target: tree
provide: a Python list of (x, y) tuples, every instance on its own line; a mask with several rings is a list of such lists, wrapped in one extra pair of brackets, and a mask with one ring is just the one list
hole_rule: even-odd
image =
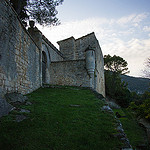
[(27, 20), (32, 19), (38, 22), (39, 24), (44, 25), (58, 25), (60, 23), (57, 17), (56, 16), (58, 13), (56, 9), (56, 5), (57, 6), (63, 2), (65, 0), (10, 0), (10, 2), (16, 11), (22, 21), (26, 21)]
[(27, 6), (27, 0), (10, 0), (10, 2), (15, 10), (22, 21), (27, 20), (25, 19), (29, 19), (29, 15), (28, 17), (25, 7)]
[(127, 61), (125, 61), (122, 57), (114, 55), (112, 58), (109, 54), (107, 55), (105, 55), (104, 58), (104, 63), (105, 69), (115, 73), (124, 74), (130, 73), (129, 72), (127, 66), (128, 65)]
[(145, 77), (150, 78), (150, 57), (146, 60), (145, 65), (145, 69), (143, 70), (144, 76)]
[(141, 118), (141, 117), (147, 119), (149, 122), (150, 120), (150, 92), (147, 91), (142, 95), (139, 97), (141, 98), (139, 103), (139, 99), (138, 101), (134, 101), (130, 103), (129, 109), (133, 110), (136, 115)]
[(128, 63), (122, 58), (118, 56), (114, 55), (112, 58), (110, 55), (105, 55), (104, 58), (105, 76), (105, 81), (106, 95), (110, 97), (111, 98), (115, 99), (119, 105), (123, 107), (127, 107), (129, 104), (131, 96), (130, 92), (127, 87), (127, 85), (126, 83), (122, 81), (120, 76), (121, 74), (125, 74), (129, 72), (127, 67)]

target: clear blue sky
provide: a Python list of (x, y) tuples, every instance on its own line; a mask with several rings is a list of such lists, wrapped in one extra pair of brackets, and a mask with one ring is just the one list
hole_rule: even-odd
[(75, 20), (84, 19), (88, 17), (102, 17), (113, 18), (117, 18), (133, 13), (149, 12), (150, 10), (150, 0), (64, 0), (64, 1), (63, 5), (58, 7), (59, 14), (58, 16), (62, 21), (66, 21)]
[(102, 49), (103, 55), (109, 54), (112, 55), (117, 55), (122, 57), (127, 60), (130, 73), (129, 75), (134, 76), (142, 76), (142, 69), (145, 69), (143, 64), (147, 57), (150, 57), (150, 0), (64, 0), (63, 4), (57, 7), (58, 13), (57, 17), (61, 20), (61, 25), (54, 27), (50, 27), (41, 28), (42, 31), (49, 40), (57, 47), (59, 46), (56, 43), (57, 41), (73, 36), (76, 38), (83, 36), (91, 32), (95, 32), (97, 38), (99, 42)]

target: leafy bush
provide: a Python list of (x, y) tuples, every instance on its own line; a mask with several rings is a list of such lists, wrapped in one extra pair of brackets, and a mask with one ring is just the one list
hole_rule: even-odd
[(146, 119), (150, 120), (150, 99), (148, 99), (144, 101), (143, 104), (142, 103), (139, 107), (140, 113), (141, 111), (141, 116), (146, 118)]
[(138, 107), (135, 103), (136, 102), (131, 102), (129, 107), (128, 108), (132, 110), (136, 111)]
[(129, 108), (130, 109), (135, 111), (137, 116), (144, 118), (150, 121), (150, 99), (145, 99), (147, 100), (144, 100), (142, 104), (138, 105), (135, 104), (135, 102), (131, 102)]

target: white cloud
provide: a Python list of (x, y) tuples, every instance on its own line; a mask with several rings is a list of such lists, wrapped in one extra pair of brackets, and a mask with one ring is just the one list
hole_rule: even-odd
[[(117, 55), (123, 57), (128, 62), (131, 73), (130, 75), (137, 76), (141, 75), (141, 71), (143, 68), (143, 64), (146, 57), (150, 55), (150, 38), (144, 39), (146, 38), (142, 38), (144, 32), (148, 32), (150, 31), (150, 27), (148, 26), (142, 26), (143, 21), (147, 16), (146, 12), (142, 14), (137, 14), (139, 15), (134, 14), (120, 18), (121, 19), (111, 19), (111, 20), (104, 18), (91, 18), (80, 21), (68, 22), (62, 23), (61, 25), (49, 28), (44, 27), (42, 30), (42, 28), (38, 26), (49, 40), (58, 48), (57, 41), (73, 36), (76, 38), (78, 38), (85, 35), (90, 33), (91, 32), (95, 32), (97, 38), (102, 48), (103, 54)], [(143, 30), (137, 30), (137, 29), (140, 25)]]
[(124, 58), (128, 63), (129, 68), (130, 72), (130, 75), (136, 76), (140, 76), (141, 75), (141, 71), (143, 68), (144, 61), (149, 55), (150, 57), (150, 39), (143, 40), (135, 39), (134, 38), (130, 40), (127, 42), (122, 41), (124, 40), (118, 39), (113, 39), (112, 43), (106, 44), (102, 46), (102, 51), (103, 49), (104, 53), (113, 55), (115, 54)]
[(134, 33), (132, 32), (136, 31), (132, 28), (128, 28), (130, 29), (122, 30), (118, 31), (118, 34), (121, 36), (128, 36), (132, 34)]
[(133, 20), (136, 16), (136, 14), (134, 14), (120, 18), (117, 22), (118, 24), (122, 25), (127, 24), (132, 21), (133, 21)]
[(147, 18), (148, 14), (149, 13), (144, 13), (136, 15), (134, 19), (133, 20), (134, 23), (139, 23), (145, 19)]
[(135, 26), (135, 27), (139, 26), (139, 22), (140, 23), (145, 19), (146, 19), (149, 14), (147, 13), (143, 13), (141, 14), (132, 14), (128, 16), (123, 17), (119, 19), (118, 19), (117, 23), (120, 25), (125, 25), (129, 24)]
[(145, 32), (150, 32), (150, 26), (144, 26), (143, 29)]

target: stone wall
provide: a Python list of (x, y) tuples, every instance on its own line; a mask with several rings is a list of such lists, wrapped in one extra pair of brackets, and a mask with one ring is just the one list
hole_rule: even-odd
[(105, 98), (105, 85), (104, 70), (104, 61), (102, 52), (98, 41), (96, 39), (96, 44), (95, 51), (96, 55), (95, 53), (96, 57), (96, 62), (95, 77), (95, 83), (96, 81), (95, 86), (95, 90), (99, 93), (103, 95)]
[(93, 32), (89, 34), (87, 34), (87, 35), (75, 40), (76, 45), (77, 55), (78, 56), (77, 59), (85, 59), (85, 50), (88, 49), (86, 48), (90, 46), (91, 47), (94, 49), (95, 49), (97, 43), (96, 42), (97, 40), (94, 33)]
[(1, 0), (0, 3), (0, 56), (0, 94), (3, 94), (7, 92), (18, 92), (24, 94), (28, 93), (40, 87), (41, 85), (41, 74), (39, 57), (40, 53), (40, 49), (38, 47), (34, 42), (31, 37), (21, 23), (18, 18), (14, 10), (8, 5), (7, 1), (3, 0)]
[(49, 51), (50, 62), (57, 61), (63, 61), (64, 57), (64, 56), (51, 42), (43, 35), (42, 39), (42, 43), (43, 45), (42, 50), (47, 49), (45, 50)]
[[(40, 54), (39, 61), (41, 62), (41, 66), (39, 66), (41, 69), (41, 73), (42, 83), (46, 84), (50, 84), (50, 63), (54, 61), (63, 61), (64, 58), (62, 53), (45, 37), (39, 29), (38, 31), (38, 28), (34, 26), (34, 22), (32, 20), (30, 23), (29, 21), (29, 25), (32, 21), (32, 25), (28, 28), (28, 31), (32, 37), (34, 41), (38, 46), (40, 49)], [(42, 59), (44, 58), (45, 60)]]
[[(94, 33), (91, 33), (78, 39), (74, 39), (74, 37), (69, 38), (58, 42), (60, 48), (60, 52), (34, 25), (30, 21), (30, 26), (27, 31), (24, 27), (13, 9), (6, 0), (1, 0), (0, 3), (0, 61), (0, 94), (8, 92), (18, 92), (24, 94), (31, 92), (36, 89), (40, 87), (42, 83), (53, 84), (67, 85), (78, 86), (91, 87), (104, 96), (105, 96), (104, 71), (104, 64), (102, 52), (97, 39)], [(86, 49), (90, 46), (94, 51), (95, 56), (94, 61), (94, 67), (93, 72), (91, 77), (90, 74), (86, 67), (89, 62), (86, 62), (85, 58), (86, 54)]]
[[(105, 89), (104, 72), (104, 64), (103, 55), (101, 49), (101, 48), (97, 39), (94, 33), (91, 33), (78, 39), (74, 39), (74, 37), (71, 37), (69, 38), (58, 42), (60, 49), (60, 51), (64, 54), (65, 58), (65, 60), (78, 60), (85, 59), (86, 53), (87, 52), (85, 52), (88, 47), (91, 47), (95, 52), (95, 69), (94, 76), (92, 80), (93, 85), (92, 86), (96, 91), (104, 96), (105, 96)], [(89, 62), (84, 62), (87, 63)]]
[(50, 77), (51, 79), (50, 84), (63, 85), (76, 86), (89, 87), (90, 84), (89, 79), (89, 75), (87, 74), (85, 60), (74, 60), (72, 61), (55, 62), (53, 62), (51, 63), (50, 68), (51, 68)]
[(60, 41), (57, 42), (59, 46), (60, 51), (64, 56), (66, 61), (67, 60), (76, 60), (75, 55), (75, 41), (74, 37), (70, 37), (70, 38)]
[[(46, 64), (45, 75), (45, 79), (46, 77), (45, 82), (46, 84), (50, 84), (50, 79), (51, 81), (50, 76), (50, 71), (51, 73), (50, 66), (51, 62), (58, 61), (63, 61), (63, 57), (62, 52), (61, 54), (59, 50), (58, 52), (58, 49), (46, 38), (43, 34), (42, 39), (42, 46), (41, 50), (42, 48), (42, 53), (44, 52), (46, 55)], [(41, 61), (42, 63), (42, 60)]]
[(85, 59), (85, 51), (89, 45), (95, 46), (95, 41), (97, 41), (97, 40), (94, 33), (93, 32), (89, 34), (78, 39), (74, 39), (74, 37), (71, 37), (67, 39), (57, 42), (58, 43), (60, 48), (60, 52), (64, 55), (66, 61), (67, 60), (72, 60)]

